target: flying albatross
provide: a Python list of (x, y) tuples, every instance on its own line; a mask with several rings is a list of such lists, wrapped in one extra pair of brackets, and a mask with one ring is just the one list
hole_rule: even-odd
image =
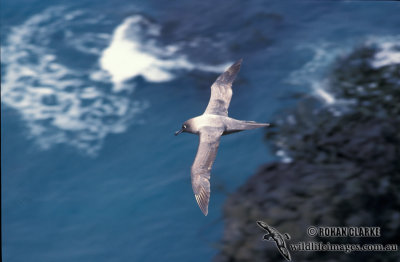
[(176, 135), (186, 132), (199, 135), (199, 144), (197, 153), (193, 164), (191, 168), (191, 178), (192, 186), (196, 200), (200, 208), (204, 215), (208, 215), (208, 207), (210, 195), (210, 174), (211, 168), (216, 156), (220, 141), (221, 136), (245, 130), (253, 129), (268, 126), (268, 123), (257, 123), (253, 121), (246, 121), (238, 120), (228, 117), (228, 109), (232, 95), (232, 84), (236, 76), (240, 69), (242, 59), (241, 59), (228, 68), (225, 72), (220, 75), (211, 87), (211, 96), (207, 107), (205, 111), (202, 115), (190, 119), (184, 122), (180, 130), (174, 133)]

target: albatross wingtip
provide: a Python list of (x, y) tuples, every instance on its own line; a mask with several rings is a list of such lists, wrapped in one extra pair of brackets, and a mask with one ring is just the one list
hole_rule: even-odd
[(243, 61), (243, 58), (240, 58), (240, 59), (236, 61), (233, 65), (238, 66), (240, 66)]
[(227, 83), (232, 84), (232, 83), (236, 77), (236, 76), (239, 71), (241, 67), (241, 64), (243, 59), (240, 59), (234, 63), (220, 76), (222, 81), (222, 78)]
[(206, 217), (208, 213), (208, 206), (209, 198), (209, 194), (206, 193), (208, 192), (202, 191), (198, 194), (195, 194), (195, 197), (198, 204), (202, 212)]

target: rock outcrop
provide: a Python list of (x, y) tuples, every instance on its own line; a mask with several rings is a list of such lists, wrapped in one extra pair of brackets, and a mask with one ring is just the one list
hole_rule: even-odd
[[(284, 152), (287, 160), (283, 162), (266, 164), (242, 186), (228, 198), (224, 206), (225, 229), (215, 261), (285, 261), (278, 251), (274, 243), (262, 241), (263, 232), (254, 222), (261, 219), (283, 233), (288, 232), (292, 238), (287, 242), (292, 244), (304, 241), (357, 244), (372, 243), (399, 243), (400, 235), (400, 63), (376, 63), (381, 51), (388, 51), (379, 46), (370, 45), (359, 48), (346, 57), (338, 59), (333, 67), (328, 83), (327, 91), (335, 97), (335, 102), (331, 105), (323, 105), (314, 98), (307, 97), (300, 100), (295, 108), (276, 120), (274, 129), (268, 131), (267, 140), (271, 142), (275, 150)], [(291, 252), (293, 261), (399, 261), (399, 252)], [(327, 238), (307, 236), (307, 228), (312, 225), (319, 226), (381, 226), (381, 238)]]

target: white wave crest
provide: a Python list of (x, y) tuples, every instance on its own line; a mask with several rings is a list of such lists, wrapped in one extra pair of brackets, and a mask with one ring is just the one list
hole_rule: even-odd
[(312, 88), (313, 94), (327, 104), (333, 104), (337, 102), (333, 94), (330, 93), (326, 88), (326, 80), (320, 77), (326, 73), (327, 67), (340, 55), (345, 51), (341, 48), (332, 44), (325, 43), (321, 43), (317, 45), (308, 44), (310, 45), (302, 45), (297, 48), (300, 50), (310, 50), (313, 52), (313, 56), (311, 60), (306, 63), (302, 68), (291, 73), (289, 77), (288, 82), (295, 85), (306, 85)]
[(39, 14), (33, 16), (22, 24), (12, 28), (1, 50), (3, 70), (1, 95), (2, 103), (18, 112), (27, 124), (30, 137), (34, 137), (41, 148), (46, 149), (56, 144), (66, 143), (94, 156), (101, 147), (103, 139), (110, 133), (120, 133), (125, 131), (133, 116), (141, 110), (141, 105), (123, 95), (112, 92), (106, 89), (97, 87), (98, 83), (86, 80), (88, 73), (76, 70), (60, 62), (56, 52), (51, 47), (49, 41), (54, 33), (62, 33), (81, 12), (67, 12), (65, 8), (50, 8)]
[[(1, 49), (2, 61), (2, 88), (1, 93), (2, 103), (18, 112), (27, 124), (30, 136), (44, 149), (63, 143), (73, 146), (90, 155), (95, 155), (101, 147), (104, 139), (108, 134), (124, 132), (131, 123), (134, 116), (147, 105), (132, 100), (127, 94), (134, 92), (132, 82), (128, 85), (126, 81), (140, 75), (149, 82), (160, 82), (169, 81), (175, 77), (180, 69), (191, 70), (195, 69), (214, 72), (221, 72), (230, 64), (216, 65), (192, 64), (186, 56), (178, 53), (179, 47), (174, 45), (166, 46), (159, 46), (160, 26), (139, 15), (128, 17), (115, 29), (112, 35), (108, 32), (92, 32), (93, 26), (101, 30), (101, 23), (110, 24), (103, 16), (95, 17), (84, 10), (70, 11), (64, 7), (53, 7), (31, 17), (22, 24), (11, 29)], [(79, 59), (82, 53), (86, 57), (95, 57), (92, 63)], [(74, 59), (67, 59), (69, 63), (64, 62), (72, 49)], [(74, 60), (78, 60), (75, 67)]]
[(368, 40), (367, 44), (371, 44), (378, 43), (378, 50), (374, 58), (375, 58), (372, 62), (372, 66), (376, 68), (394, 64), (400, 64), (400, 36), (394, 36), (390, 37), (372, 37)]
[[(313, 51), (313, 58), (301, 68), (291, 73), (289, 77), (289, 83), (297, 85), (306, 85), (311, 87), (314, 95), (328, 105), (348, 103), (350, 101), (337, 100), (334, 95), (327, 90), (328, 80), (324, 78), (326, 72), (335, 60), (339, 57), (351, 52), (355, 46), (347, 44), (346, 46), (342, 45), (337, 45), (330, 43), (319, 43), (317, 44), (303, 45), (299, 46), (300, 50), (304, 49)], [(371, 62), (371, 65), (376, 68), (400, 63), (400, 36), (369, 36), (365, 42), (367, 46), (373, 46), (377, 48), (374, 58)]]
[[(222, 72), (230, 63), (219, 65), (212, 65), (196, 64), (189, 61), (186, 56), (176, 52), (180, 49), (177, 45), (161, 46), (157, 45), (157, 37), (159, 36), (161, 28), (147, 19), (140, 15), (135, 15), (125, 19), (114, 31), (110, 44), (102, 53), (100, 60), (100, 67), (110, 76), (116, 90), (122, 90), (124, 87), (124, 82), (137, 76), (141, 76), (146, 80), (150, 82), (163, 82), (172, 80), (176, 76), (173, 71), (181, 69), (192, 70), (196, 69), (204, 71), (215, 72)], [(97, 72), (91, 77), (99, 78), (101, 73)]]

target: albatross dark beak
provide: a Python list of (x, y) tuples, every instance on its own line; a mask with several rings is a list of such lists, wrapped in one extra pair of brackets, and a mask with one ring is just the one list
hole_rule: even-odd
[(183, 129), (179, 129), (181, 130), (175, 132), (175, 136), (176, 136), (183, 132)]

